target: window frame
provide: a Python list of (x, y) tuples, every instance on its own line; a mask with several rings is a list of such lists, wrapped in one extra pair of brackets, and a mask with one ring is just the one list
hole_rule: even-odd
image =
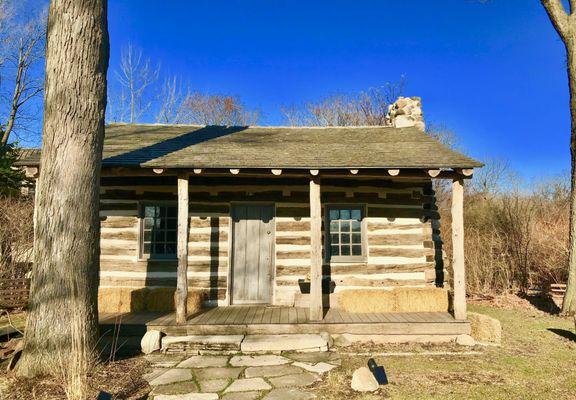
[[(173, 206), (178, 210), (178, 205), (176, 201), (143, 201), (139, 202), (138, 213), (139, 224), (138, 247), (138, 259), (142, 261), (148, 261), (146, 260), (173, 262), (177, 260), (177, 249), (174, 255), (166, 256), (168, 255), (161, 256), (150, 254), (144, 254), (144, 228), (145, 210), (146, 206), (158, 206), (162, 207)], [(176, 246), (178, 241), (178, 231), (176, 226)]]
[[(368, 236), (366, 212), (366, 205), (349, 203), (350, 204), (325, 204), (324, 209), (324, 260), (328, 263), (347, 263), (352, 262), (363, 263), (367, 263), (368, 259)], [(331, 254), (330, 211), (335, 209), (339, 210), (346, 209), (360, 209), (361, 213), (361, 226), (360, 230), (361, 238), (361, 255), (344, 255), (332, 256)]]

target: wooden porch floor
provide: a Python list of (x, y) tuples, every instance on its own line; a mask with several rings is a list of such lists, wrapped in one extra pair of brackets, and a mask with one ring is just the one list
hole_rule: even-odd
[(230, 306), (207, 309), (196, 315), (189, 317), (185, 325), (176, 325), (175, 320), (175, 313), (147, 313), (101, 314), (100, 323), (104, 328), (119, 324), (127, 328), (140, 326), (145, 330), (156, 329), (168, 334), (188, 335), (199, 334), (264, 334), (287, 333), (316, 333), (320, 332), (360, 334), (444, 335), (454, 335), (471, 332), (469, 322), (455, 320), (451, 314), (439, 312), (405, 313), (348, 313), (335, 309), (327, 309), (323, 321), (310, 321), (308, 308), (262, 306)]

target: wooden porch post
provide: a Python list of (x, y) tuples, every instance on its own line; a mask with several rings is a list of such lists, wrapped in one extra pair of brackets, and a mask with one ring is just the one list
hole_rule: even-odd
[(317, 321), (323, 319), (322, 286), (322, 235), (321, 205), (320, 182), (319, 177), (312, 177), (310, 180), (310, 205), (311, 249), (310, 254), (311, 260), (310, 281), (310, 320)]
[(464, 238), (463, 203), (464, 192), (463, 187), (463, 179), (454, 179), (452, 186), (452, 202), (451, 206), (452, 222), (452, 242), (453, 288), (453, 306), (455, 319), (460, 320), (465, 320), (467, 316), (466, 295), (465, 273), (464, 250)]
[(187, 278), (188, 260), (188, 231), (189, 209), (189, 179), (188, 174), (178, 174), (178, 208), (177, 241), (177, 256), (178, 260), (177, 273), (176, 306), (176, 323), (181, 324), (186, 323), (187, 313), (187, 306), (188, 284)]

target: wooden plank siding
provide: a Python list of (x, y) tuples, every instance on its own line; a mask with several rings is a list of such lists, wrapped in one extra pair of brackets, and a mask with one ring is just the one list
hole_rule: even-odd
[[(231, 178), (214, 178), (190, 177), (190, 188), (188, 252), (188, 274), (189, 288), (204, 290), (207, 295), (207, 304), (228, 305), (230, 250), (230, 203), (235, 202), (266, 202), (275, 204), (275, 244), (272, 305), (293, 306), (300, 293), (298, 280), (306, 278), (310, 271), (310, 229), (308, 180), (277, 178), (267, 179), (241, 178), (241, 174)], [(323, 263), (322, 274), (336, 283), (335, 293), (348, 289), (394, 288), (400, 286), (421, 287), (447, 281), (442, 264), (440, 233), (436, 228), (438, 218), (430, 181), (400, 180), (366, 178), (358, 180), (323, 179), (321, 191), (322, 213), (326, 204), (361, 204), (366, 206), (367, 263)], [(175, 287), (177, 260), (159, 261), (141, 259), (139, 253), (139, 203), (144, 202), (177, 202), (177, 181), (171, 177), (109, 177), (102, 179), (101, 194), (101, 287)]]

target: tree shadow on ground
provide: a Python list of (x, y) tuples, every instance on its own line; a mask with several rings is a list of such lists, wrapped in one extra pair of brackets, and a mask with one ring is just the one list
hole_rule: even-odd
[(552, 328), (548, 328), (547, 330), (558, 335), (567, 339), (573, 342), (576, 342), (576, 334), (568, 330), (562, 329)]
[(554, 302), (551, 298), (540, 294), (541, 295), (519, 295), (523, 298), (530, 302), (533, 306), (539, 310), (549, 314), (559, 314), (561, 310)]

